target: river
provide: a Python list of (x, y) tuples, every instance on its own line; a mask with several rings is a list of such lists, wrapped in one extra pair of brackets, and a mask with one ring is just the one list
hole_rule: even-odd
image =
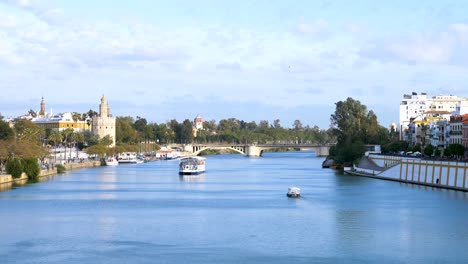
[[(312, 152), (290, 152), (286, 153), (266, 153), (261, 158), (247, 158), (240, 155), (207, 156), (207, 173), (199, 176), (178, 176), (178, 161), (161, 161), (142, 164), (83, 169), (56, 176), (46, 181), (14, 188), (0, 193), (0, 263), (271, 263), (463, 263), (468, 259), (468, 224), (468, 198), (467, 193), (339, 174), (333, 170), (320, 168), (323, 158), (316, 158)], [(302, 188), (302, 199), (286, 198), (286, 191), (291, 185)]]

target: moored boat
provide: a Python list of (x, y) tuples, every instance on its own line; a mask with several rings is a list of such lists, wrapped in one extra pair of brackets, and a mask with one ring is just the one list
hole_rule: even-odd
[(113, 157), (109, 157), (105, 160), (106, 166), (114, 166), (118, 165), (118, 162), (116, 158), (112, 156)]
[(137, 162), (137, 157), (136, 153), (132, 152), (123, 152), (118, 155), (118, 163), (121, 164), (136, 164)]
[(293, 197), (295, 198), (300, 197), (300, 195), (301, 189), (297, 187), (292, 187), (288, 188), (287, 196), (289, 197)]
[(186, 157), (188, 158), (184, 158), (180, 159), (179, 168), (179, 174), (182, 175), (191, 175), (203, 173), (205, 172), (205, 164), (206, 158), (200, 157)]

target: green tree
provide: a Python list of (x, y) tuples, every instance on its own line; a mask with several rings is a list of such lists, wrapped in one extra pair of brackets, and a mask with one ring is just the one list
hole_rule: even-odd
[(0, 120), (0, 140), (6, 140), (13, 139), (14, 137), (14, 132), (12, 128), (11, 128), (7, 122)]
[(40, 171), (40, 167), (36, 158), (30, 158), (22, 160), (23, 170), (27, 175), (30, 181), (37, 182), (39, 179)]
[(275, 119), (273, 123), (273, 128), (278, 129), (280, 129), (281, 128), (280, 121), (279, 119)]
[(84, 131), (83, 134), (83, 138), (84, 146), (85, 146), (89, 147), (94, 145), (99, 144), (99, 137), (91, 132), (92, 131)]
[(430, 144), (427, 144), (424, 148), (424, 155), (428, 156), (432, 156), (432, 155), (434, 152), (434, 146)]
[(23, 166), (21, 162), (18, 158), (13, 158), (9, 160), (8, 159), (6, 166), (6, 172), (11, 175), (12, 175), (13, 178), (20, 178), (23, 171)]
[(138, 141), (138, 134), (136, 130), (134, 129), (133, 125), (134, 121), (132, 117), (127, 116), (125, 117), (117, 117), (116, 120), (116, 143), (136, 144)]
[(104, 136), (104, 137), (100, 139), (100, 144), (106, 146), (106, 148), (110, 148), (108, 147), (113, 144), (113, 140), (111, 136), (109, 135), (108, 135)]
[(445, 157), (449, 157), (452, 156), (452, 149), (449, 147), (448, 147), (443, 150), (443, 154)]
[(351, 165), (359, 159), (365, 153), (365, 144), (373, 143), (374, 144), (381, 144), (381, 136), (378, 135), (383, 132), (383, 131), (378, 124), (376, 115), (372, 111), (368, 112), (366, 106), (361, 104), (359, 101), (352, 98), (347, 98), (347, 100), (337, 102), (335, 111), (331, 116), (331, 122), (334, 127), (333, 132), (337, 138), (336, 155), (333, 159), (340, 164), (345, 165)]
[[(51, 142), (55, 148), (56, 149), (59, 143), (61, 143), (63, 139), (62, 133), (56, 130), (53, 130), (49, 136), (48, 138), (49, 142)], [(57, 155), (55, 150), (55, 152), (55, 161)]]
[(29, 120), (21, 119), (20, 119), (15, 122), (14, 128), (16, 133), (16, 138), (19, 140), (24, 140), (35, 141), (40, 142), (40, 140), (44, 135), (46, 133), (35, 124)]
[(293, 124), (293, 129), (296, 130), (302, 130), (303, 128), (302, 122), (299, 120), (295, 120)]
[(436, 157), (440, 157), (441, 155), (441, 150), (439, 148), (435, 148), (434, 154)]
[(107, 150), (106, 146), (105, 146), (101, 144), (97, 144), (89, 147), (85, 149), (85, 152), (90, 155), (97, 155), (101, 157), (105, 156)]
[(194, 136), (193, 133), (193, 128), (192, 123), (189, 119), (185, 119), (183, 123), (181, 124), (180, 129), (180, 139), (179, 143), (192, 143), (193, 141)]
[(84, 114), (89, 118), (93, 118), (94, 116), (98, 116), (98, 113), (95, 111), (91, 109), (86, 113)]

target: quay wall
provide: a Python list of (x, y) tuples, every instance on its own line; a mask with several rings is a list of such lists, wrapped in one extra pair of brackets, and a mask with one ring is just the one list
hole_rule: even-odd
[[(19, 185), (27, 183), (28, 179), (28, 176), (23, 172), (20, 178), (13, 178), (11, 175), (7, 174), (0, 175), (0, 190), (6, 189), (10, 188), (12, 184), (17, 184)], [(66, 169), (68, 171), (69, 171), (82, 168), (97, 167), (101, 166), (101, 165), (100, 161), (88, 161), (90, 162), (76, 163), (71, 163), (63, 165)], [(54, 168), (53, 169), (45, 170), (41, 170), (39, 176), (41, 178), (43, 177), (52, 176), (57, 174), (57, 170), (58, 169)]]
[(455, 161), (444, 161), (422, 160), (418, 158), (401, 157), (378, 155), (368, 157), (381, 167), (385, 167), (384, 171), (371, 171), (364, 169), (356, 168), (357, 173), (361, 172), (364, 176), (368, 176), (382, 179), (423, 185), (443, 188), (464, 191), (468, 191), (468, 163)]

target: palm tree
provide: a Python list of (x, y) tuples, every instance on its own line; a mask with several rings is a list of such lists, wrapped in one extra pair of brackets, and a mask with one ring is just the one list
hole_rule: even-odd
[(62, 142), (63, 138), (61, 133), (59, 131), (55, 130), (53, 131), (52, 131), (48, 138), (48, 140), (54, 144), (55, 150), (55, 162), (56, 160), (56, 152), (57, 146), (59, 142)]
[(74, 133), (73, 130), (74, 129), (68, 128), (62, 131), (64, 145), (65, 147), (65, 158), (66, 156), (66, 152), (67, 144), (69, 144), (70, 139), (70, 135)]
[[(70, 149), (70, 157), (71, 155), (71, 149), (73, 146), (77, 150), (76, 145), (78, 143), (83, 143), (84, 141), (84, 137), (83, 133), (79, 132), (72, 132), (69, 136)], [(77, 151), (76, 152), (76, 156), (78, 159), (78, 151)]]

